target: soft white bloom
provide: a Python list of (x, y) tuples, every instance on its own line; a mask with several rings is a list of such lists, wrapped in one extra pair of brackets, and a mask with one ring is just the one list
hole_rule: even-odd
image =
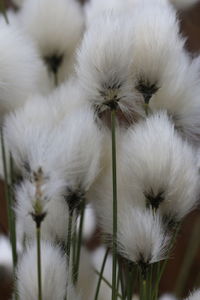
[(134, 84), (137, 95), (136, 103), (141, 109), (143, 106), (143, 116), (145, 113), (144, 105), (149, 103), (149, 110), (154, 111), (160, 109), (166, 109), (172, 117), (177, 127), (183, 135), (191, 140), (199, 143), (199, 130), (200, 126), (198, 116), (200, 111), (199, 96), (199, 59), (192, 61), (184, 49), (185, 40), (181, 36), (179, 32), (180, 28), (176, 13), (172, 6), (167, 1), (151, 0), (152, 1), (143, 0), (136, 3), (131, 14), (134, 23), (132, 28), (134, 39), (134, 47), (132, 53), (132, 63)]
[[(43, 239), (51, 240), (61, 242), (65, 242), (67, 237), (68, 213), (68, 208), (65, 201), (64, 197), (62, 195), (65, 185), (65, 183), (58, 179), (55, 173), (55, 177), (47, 178), (43, 185), (41, 187), (42, 196), (40, 198), (40, 204), (42, 208), (42, 213), (46, 215), (42, 223), (41, 228), (41, 234)], [(31, 214), (34, 214), (34, 207), (36, 199), (36, 189), (35, 184), (26, 180), (20, 185), (16, 189), (16, 198), (17, 202), (16, 207), (17, 231), (17, 234), (19, 242), (22, 246), (24, 239), (26, 243), (26, 241), (35, 238), (35, 229), (36, 225), (32, 218)]]
[(172, 4), (173, 4), (179, 9), (185, 9), (190, 7), (191, 6), (192, 6), (198, 2), (200, 1), (198, 0), (170, 0)]
[(134, 37), (133, 30), (134, 22), (132, 16), (124, 16), (104, 15), (95, 22), (93, 24), (86, 33), (78, 53), (78, 58), (77, 73), (86, 98), (92, 105), (101, 111), (105, 110), (113, 101), (118, 102), (120, 109), (129, 113), (135, 106), (135, 98), (133, 68), (132, 70), (134, 46)]
[(170, 294), (165, 294), (159, 298), (161, 299), (159, 300), (176, 300), (176, 297)]
[(199, 300), (200, 298), (200, 290), (198, 290), (194, 292), (185, 300)]
[(1, 115), (15, 109), (20, 106), (26, 101), (28, 97), (36, 92), (46, 92), (48, 91), (46, 71), (31, 41), (26, 37), (17, 29), (16, 29), (11, 25), (2, 24), (0, 30), (0, 90), (1, 94), (0, 101), (0, 113)]
[[(58, 168), (63, 169), (66, 174), (67, 185), (68, 185), (70, 192), (77, 189), (83, 192), (87, 191), (96, 178), (100, 170), (100, 161), (101, 157), (103, 136), (101, 131), (95, 122), (93, 111), (87, 108), (82, 108), (72, 113), (65, 119), (61, 122), (57, 129), (57, 133), (55, 141), (56, 147), (58, 148), (57, 152), (57, 156), (54, 157), (57, 162)], [(56, 153), (52, 151), (53, 157)]]
[[(172, 122), (165, 112), (160, 112), (148, 118), (144, 121), (135, 126), (130, 127), (122, 142), (121, 153), (118, 159), (120, 163), (122, 175), (126, 174), (132, 184), (132, 199), (136, 197), (138, 202), (149, 205), (152, 205), (155, 209), (159, 208), (163, 215), (178, 221), (194, 208), (197, 204), (199, 192), (199, 178), (197, 164), (195, 155), (196, 153), (192, 147), (178, 135)], [(135, 202), (133, 199), (131, 202)]]
[(73, 71), (74, 57), (75, 51), (81, 39), (84, 25), (83, 14), (80, 4), (74, 0), (27, 0), (24, 5), (21, 11), (21, 19), (22, 25), (35, 42), (39, 50), (40, 54), (45, 62), (50, 72), (51, 76), (54, 75), (58, 83), (66, 79)]
[[(64, 256), (59, 248), (47, 242), (41, 242), (41, 263), (42, 285), (42, 292), (44, 300), (63, 300), (66, 294), (67, 288), (67, 270), (66, 257)], [(38, 300), (38, 290), (37, 267), (37, 250), (36, 243), (32, 244), (34, 245), (28, 246), (19, 263), (17, 274), (17, 287), (20, 299), (25, 300)], [(76, 299), (75, 297), (70, 299)]]
[[(119, 212), (118, 217), (118, 233), (117, 233), (119, 245), (119, 250), (122, 254), (130, 260), (139, 264), (140, 265), (147, 264), (159, 261), (165, 258), (167, 252), (167, 248), (169, 239), (166, 235), (166, 231), (163, 226), (161, 217), (157, 214), (150, 210), (142, 210), (135, 208), (130, 205), (123, 209), (125, 210)], [(109, 229), (111, 234), (112, 231), (112, 227)]]
[(136, 0), (123, 0), (125, 1), (117, 0), (102, 0), (100, 1), (96, 0), (92, 0), (88, 2), (86, 2), (85, 7), (86, 18), (87, 22), (87, 26), (91, 25), (92, 27), (95, 20), (95, 19), (107, 13), (111, 13), (115, 14), (124, 13), (131, 9), (133, 9), (132, 8), (136, 1), (137, 2)]

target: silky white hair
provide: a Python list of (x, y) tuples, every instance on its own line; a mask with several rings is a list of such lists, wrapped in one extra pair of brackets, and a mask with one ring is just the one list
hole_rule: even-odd
[[(42, 196), (40, 200), (40, 204), (42, 208), (42, 213), (46, 214), (46, 215), (41, 225), (41, 235), (43, 239), (64, 243), (67, 237), (68, 217), (68, 207), (62, 194), (65, 186), (65, 182), (57, 178), (55, 173), (55, 177), (47, 181), (41, 186)], [(33, 207), (36, 200), (36, 194), (35, 184), (25, 179), (17, 188), (15, 193), (16, 197), (16, 224), (18, 241), (22, 246), (24, 241), (26, 242), (34, 239), (35, 235), (35, 231), (36, 225), (30, 214), (34, 214), (34, 209)]]
[(182, 140), (175, 130), (172, 122), (165, 112), (161, 112), (147, 118), (146, 121), (139, 123), (135, 126), (130, 127), (122, 142), (121, 153), (119, 159), (121, 163), (122, 172), (132, 179), (132, 197), (134, 200), (134, 189), (136, 186), (136, 198), (138, 193), (140, 194), (139, 201), (144, 204), (151, 200), (160, 201), (159, 209), (163, 212), (161, 213), (173, 219), (179, 220), (192, 210), (197, 204), (199, 193), (199, 177), (196, 158), (196, 152), (186, 141)]
[[(48, 242), (41, 242), (41, 269), (42, 287), (43, 299), (46, 300), (63, 300), (66, 294), (67, 290), (67, 282), (68, 278), (67, 269), (66, 258), (58, 247)], [(37, 268), (37, 251), (36, 242), (27, 247), (19, 263), (17, 270), (17, 289), (21, 300), (25, 300), (29, 299), (34, 300), (38, 299), (38, 291)]]
[[(162, 218), (157, 214), (150, 210), (142, 210), (135, 208), (130, 205), (123, 209), (125, 210), (119, 212), (118, 217), (118, 229), (117, 236), (119, 245), (118, 248), (122, 255), (126, 257), (130, 260), (138, 264), (143, 263), (147, 264), (156, 262), (162, 260), (166, 257), (169, 238), (166, 234), (166, 230), (164, 228), (162, 224)], [(110, 229), (110, 234), (112, 231), (112, 226)]]
[(55, 57), (60, 60), (58, 72), (58, 83), (62, 82), (71, 75), (74, 69), (74, 57), (75, 51), (81, 39), (84, 26), (84, 22), (83, 13), (80, 4), (74, 0), (27, 0), (24, 5), (21, 11), (21, 19), (22, 25), (35, 42), (42, 58), (48, 60), (48, 58)]
[(196, 291), (190, 294), (190, 296), (185, 300), (199, 300), (200, 298), (200, 290), (196, 290)]
[[(132, 75), (132, 70), (134, 46), (134, 36), (132, 28), (134, 24), (133, 18), (130, 16), (117, 16), (110, 14), (108, 14), (97, 19), (85, 34), (82, 44), (78, 52), (77, 74), (81, 85), (83, 89), (83, 93), (85, 97), (90, 103), (101, 111), (105, 110), (107, 105), (113, 100), (117, 101), (121, 110), (126, 111), (129, 115), (135, 104), (134, 100), (135, 96), (134, 91), (134, 78)], [(98, 35), (98, 41), (96, 38)]]
[(18, 29), (11, 25), (2, 24), (0, 30), (0, 90), (1, 94), (0, 99), (0, 114), (2, 115), (22, 105), (26, 101), (28, 97), (36, 92), (47, 93), (49, 90), (47, 74), (44, 66), (40, 60), (37, 52), (29, 38), (24, 35)]

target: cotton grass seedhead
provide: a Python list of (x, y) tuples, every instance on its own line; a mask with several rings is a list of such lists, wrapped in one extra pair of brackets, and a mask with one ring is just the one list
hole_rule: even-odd
[(146, 121), (140, 123), (136, 126), (129, 129), (122, 142), (121, 155), (119, 159), (121, 162), (122, 173), (126, 174), (132, 178), (133, 185), (133, 200), (134, 198), (134, 188), (136, 185), (144, 199), (139, 198), (141, 202), (151, 206), (155, 209), (159, 208), (163, 215), (178, 221), (194, 208), (197, 204), (199, 192), (199, 178), (197, 164), (194, 150), (187, 142), (182, 140), (175, 130), (172, 122), (165, 112), (160, 112), (146, 119)]
[(74, 198), (79, 199), (84, 198), (86, 193), (96, 178), (100, 170), (100, 162), (102, 151), (102, 142), (103, 136), (95, 121), (93, 111), (87, 108), (83, 108), (76, 111), (61, 122), (57, 129), (55, 136), (55, 140), (56, 146), (59, 150), (56, 157), (54, 152), (52, 151), (54, 158), (57, 163), (57, 167), (65, 174), (66, 182), (66, 195), (67, 201), (71, 202)]
[[(67, 268), (66, 259), (59, 248), (53, 245), (48, 242), (42, 242), (41, 247), (41, 257), (42, 281), (43, 299), (46, 300), (63, 300), (66, 294), (67, 288), (66, 284), (68, 275), (67, 272)], [(29, 299), (34, 300), (38, 299), (38, 290), (37, 267), (37, 248), (35, 243), (28, 247), (23, 255), (18, 267), (17, 274), (17, 287), (20, 299), (25, 300)]]
[(167, 249), (168, 242), (168, 238), (164, 229), (162, 225), (162, 220), (158, 214), (154, 215), (153, 211), (143, 210), (138, 209), (130, 206), (125, 209), (119, 213), (118, 218), (118, 234), (119, 250), (123, 256), (134, 262), (138, 264), (142, 267), (145, 265), (159, 261), (165, 258)]
[(27, 102), (24, 106), (8, 116), (5, 121), (4, 128), (5, 136), (9, 151), (11, 152), (15, 162), (16, 166), (22, 173), (26, 173), (28, 171), (34, 171), (35, 168), (39, 168), (42, 164), (44, 159), (45, 152), (50, 146), (53, 141), (51, 138), (54, 133), (50, 134), (51, 130), (53, 131), (53, 114), (48, 104), (44, 101), (42, 97), (36, 97)]
[(177, 66), (184, 64), (183, 55), (185, 59), (183, 48), (184, 41), (179, 34), (179, 26), (174, 9), (165, 1), (158, 1), (154, 0), (150, 1), (142, 0), (144, 1), (138, 1), (133, 10), (131, 15), (134, 20), (133, 28), (132, 28), (134, 36), (134, 48), (132, 53), (133, 59), (133, 70), (136, 82), (135, 87), (138, 93), (138, 98), (140, 93), (144, 103), (149, 104), (149, 103), (154, 95), (159, 98), (159, 90), (163, 88), (167, 83), (167, 79), (170, 75), (175, 80), (178, 73)]
[[(134, 80), (131, 68), (134, 48), (133, 21), (132, 17), (117, 17), (108, 14), (108, 15), (100, 17), (85, 34), (82, 45), (78, 53), (78, 58), (77, 73), (86, 98), (94, 107), (100, 111), (106, 110), (109, 106), (111, 107), (113, 103), (118, 105), (121, 110), (130, 113), (129, 110), (133, 109), (135, 96), (134, 91)], [(98, 41), (96, 38), (98, 35)]]
[(84, 24), (83, 15), (80, 5), (75, 0), (59, 0), (55, 2), (54, 0), (27, 0), (21, 12), (21, 17), (22, 25), (30, 36), (32, 37), (38, 47), (40, 54), (44, 61), (51, 75), (57, 75), (58, 83), (66, 79), (73, 71), (74, 55), (75, 50), (81, 38)]
[(35, 184), (27, 180), (21, 183), (16, 189), (16, 198), (17, 202), (16, 207), (17, 231), (17, 234), (19, 242), (22, 246), (24, 241), (32, 240), (35, 236), (35, 223), (32, 217), (35, 213), (35, 202), (39, 200), (40, 208), (41, 206), (42, 213), (45, 217), (42, 222), (41, 231), (42, 238), (45, 239), (60, 242), (65, 242), (66, 238), (66, 233), (68, 221), (68, 209), (66, 205), (65, 200), (61, 192), (62, 191), (61, 187), (65, 188), (64, 187), (64, 182), (61, 186), (61, 182), (57, 178), (53, 178), (53, 180), (49, 180), (44, 183), (41, 187), (41, 192), (40, 199), (36, 199), (36, 189)]
[(1, 24), (0, 35), (0, 89), (1, 93), (0, 102), (0, 114), (2, 115), (22, 105), (27, 99), (31, 95), (35, 93), (35, 91), (40, 92), (48, 92), (47, 76), (45, 68), (39, 58), (38, 54), (31, 41), (12, 25)]

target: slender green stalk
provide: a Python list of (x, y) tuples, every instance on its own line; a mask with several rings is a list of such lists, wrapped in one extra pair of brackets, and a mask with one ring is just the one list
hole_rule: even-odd
[(83, 229), (84, 216), (85, 206), (85, 201), (82, 201), (81, 205), (80, 220), (79, 230), (78, 237), (77, 250), (76, 261), (74, 275), (74, 284), (76, 284), (78, 279), (79, 271), (80, 258), (81, 250), (82, 235)]
[(181, 270), (176, 283), (175, 294), (178, 296), (176, 297), (181, 297), (183, 290), (187, 281), (188, 275), (189, 277), (189, 272), (195, 257), (200, 246), (200, 238), (199, 240), (200, 232), (200, 221), (199, 218), (196, 222), (195, 227), (191, 236), (187, 250), (183, 261)]
[(105, 254), (101, 268), (99, 275), (99, 277), (96, 290), (95, 297), (94, 299), (97, 300), (98, 298), (99, 293), (102, 279), (104, 270), (105, 268), (106, 263), (109, 252), (109, 249), (108, 248), (106, 252), (105, 253)]
[(142, 300), (148, 300), (147, 297), (147, 281), (144, 279), (143, 278), (142, 285)]
[(37, 247), (37, 263), (38, 279), (38, 300), (42, 300), (42, 283), (41, 276), (42, 272), (41, 267), (41, 229), (40, 225), (38, 226), (36, 226), (36, 231)]
[(73, 216), (73, 212), (72, 210), (69, 214), (68, 227), (67, 243), (67, 247), (66, 251), (67, 255), (68, 267), (70, 264), (71, 248), (72, 236), (72, 232)]
[[(172, 237), (171, 242), (169, 246), (168, 252), (168, 256), (164, 261), (159, 271), (159, 273), (156, 279), (156, 285), (154, 289), (153, 298), (153, 299), (157, 299), (158, 292), (160, 281), (168, 263), (171, 251), (172, 250), (176, 240), (181, 225), (179, 224), (177, 224), (176, 228)], [(158, 265), (160, 268), (160, 263)]]
[(113, 189), (113, 245), (112, 243), (113, 251), (113, 255), (112, 276), (112, 300), (116, 300), (116, 291), (117, 271), (117, 213), (118, 215), (117, 206), (117, 173), (116, 166), (117, 168), (116, 157), (116, 134), (115, 130), (116, 120), (116, 113), (115, 109), (111, 109), (111, 117), (112, 137), (112, 169)]
[[(102, 275), (102, 280), (106, 283), (109, 288), (110, 286), (110, 289), (114, 289), (113, 288), (110, 282), (103, 276)], [(121, 294), (116, 290), (116, 296), (118, 297), (122, 300), (123, 300), (123, 298)], [(99, 277), (100, 275), (100, 274), (96, 269), (95, 272)]]
[(133, 284), (133, 276), (134, 268), (132, 264), (130, 267), (129, 265), (128, 276), (128, 283), (127, 281), (128, 286), (127, 290), (128, 290), (127, 296), (127, 300), (131, 300), (132, 299), (133, 287), (132, 282)]

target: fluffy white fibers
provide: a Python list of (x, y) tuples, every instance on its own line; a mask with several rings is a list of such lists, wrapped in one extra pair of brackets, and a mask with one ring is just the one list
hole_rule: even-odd
[[(199, 130), (200, 126), (198, 117), (200, 112), (199, 95), (199, 59), (191, 60), (188, 54), (184, 49), (184, 40), (179, 33), (180, 29), (175, 10), (167, 1), (151, 0), (152, 1), (143, 0), (136, 3), (131, 14), (134, 21), (133, 29), (134, 41), (134, 48), (132, 53), (133, 59), (133, 64), (132, 64), (135, 82), (134, 83), (137, 94), (137, 104), (142, 108), (145, 102), (149, 104), (149, 109), (153, 111), (160, 109), (167, 109), (172, 116), (177, 127), (184, 136), (194, 142), (199, 143)], [(143, 115), (145, 110), (143, 109)]]
[(22, 105), (28, 97), (36, 92), (48, 92), (47, 76), (45, 68), (39, 58), (38, 54), (29, 38), (24, 35), (12, 25), (1, 24), (0, 33), (0, 95), (0, 114), (2, 115)]
[(13, 157), (16, 165), (20, 170), (25, 171), (31, 167), (33, 167), (34, 162), (40, 164), (42, 159), (44, 159), (44, 152), (53, 141), (53, 114), (50, 106), (44, 101), (42, 97), (38, 96), (27, 101), (25, 105), (17, 110), (13, 113), (7, 116), (4, 126), (4, 130), (7, 144), (9, 151), (11, 151)]
[[(62, 195), (61, 183), (57, 178), (53, 178), (53, 180), (49, 180), (44, 183), (41, 187), (42, 196), (40, 198), (40, 204), (42, 208), (42, 212), (46, 214), (41, 226), (41, 234), (43, 239), (61, 242), (65, 241), (67, 237), (68, 209), (64, 198)], [(34, 213), (34, 206), (36, 199), (36, 190), (35, 185), (27, 180), (24, 180), (16, 189), (16, 208), (17, 230), (17, 234), (19, 243), (23, 244), (24, 238), (26, 242), (27, 241), (33, 239), (35, 236), (35, 229), (36, 225), (32, 218), (31, 213)]]
[[(166, 235), (166, 231), (163, 226), (161, 217), (157, 214), (150, 210), (142, 210), (135, 208), (130, 205), (118, 214), (118, 233), (119, 250), (122, 254), (130, 260), (138, 264), (142, 263), (147, 264), (159, 261), (165, 258), (169, 239)], [(111, 232), (112, 232), (112, 228), (110, 228)]]
[(170, 118), (168, 117), (166, 112), (160, 112), (151, 116), (144, 121), (135, 126), (130, 127), (125, 135), (122, 143), (121, 152), (119, 159), (121, 163), (122, 172), (131, 178), (133, 189), (133, 200), (134, 198), (134, 187), (140, 190), (141, 197), (139, 199), (144, 203), (151, 205), (156, 209), (159, 208), (162, 212), (162, 214), (178, 221), (194, 208), (197, 203), (199, 192), (199, 178), (197, 164), (195, 155), (196, 153), (192, 147), (178, 135)]
[(198, 290), (194, 292), (185, 300), (196, 300), (200, 299), (200, 290)]
[[(64, 256), (59, 248), (47, 242), (41, 242), (41, 263), (42, 285), (43, 300), (63, 300), (66, 294), (67, 288), (67, 270), (66, 257)], [(17, 287), (20, 299), (25, 300), (38, 300), (38, 289), (37, 266), (37, 251), (36, 242), (32, 245), (27, 247), (26, 251), (23, 255), (18, 267), (17, 274)]]
[(43, 59), (46, 63), (48, 68), (49, 68), (50, 74), (55, 73), (57, 74), (58, 83), (66, 79), (72, 72), (74, 68), (74, 53), (78, 44), (82, 36), (84, 24), (83, 12), (82, 12), (80, 4), (74, 0), (27, 0), (24, 5), (21, 11), (21, 19), (23, 27), (36, 43)]
[(95, 0), (91, 0), (85, 4), (85, 10), (86, 16), (87, 26), (92, 25), (96, 18), (97, 18), (103, 15), (103, 14), (110, 13), (116, 14), (123, 13), (133, 8), (133, 4), (135, 4), (136, 0), (123, 0), (125, 1), (117, 0), (100, 0), (102, 1)]
[(98, 174), (100, 170), (100, 162), (102, 150), (102, 144), (103, 136), (95, 121), (93, 111), (86, 107), (73, 112), (68, 117), (64, 119), (57, 128), (57, 134), (55, 134), (55, 142), (57, 149), (57, 158), (54, 151), (51, 152), (57, 164), (59, 169), (63, 170), (66, 175), (66, 182), (71, 192), (78, 189), (85, 193), (88, 190)]
[(173, 5), (179, 9), (186, 9), (192, 6), (198, 2), (200, 1), (198, 0), (170, 0)]
[(132, 109), (135, 104), (134, 100), (135, 96), (134, 91), (134, 79), (132, 75), (133, 54), (134, 50), (133, 18), (130, 16), (116, 16), (108, 14), (97, 19), (86, 33), (78, 53), (78, 57), (77, 72), (79, 80), (88, 101), (93, 105), (101, 110), (105, 110), (108, 105), (113, 101), (117, 102), (122, 110)]

